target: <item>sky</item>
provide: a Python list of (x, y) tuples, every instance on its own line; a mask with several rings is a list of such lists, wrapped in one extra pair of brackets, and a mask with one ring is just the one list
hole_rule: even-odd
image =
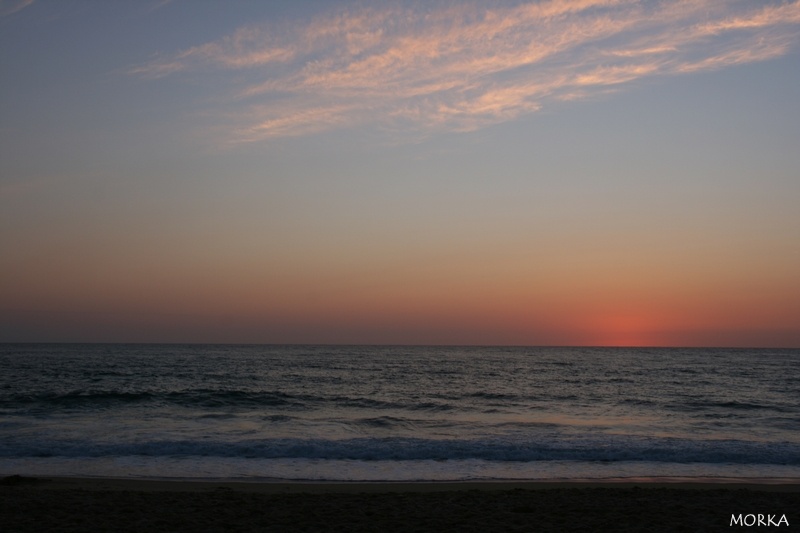
[(363, 1), (118, 1), (0, 0), (0, 342), (157, 342), (800, 347), (800, 1), (719, 0)]

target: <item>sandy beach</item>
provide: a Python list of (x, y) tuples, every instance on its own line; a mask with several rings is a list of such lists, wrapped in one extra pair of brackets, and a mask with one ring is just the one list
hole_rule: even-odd
[(800, 484), (786, 480), (753, 483), (746, 480), (731, 480), (723, 483), (676, 480), (641, 480), (530, 482), (402, 483), (341, 483), (174, 481), (86, 478), (39, 478), (11, 476), (0, 479), (0, 512), (2, 529), (7, 532), (80, 531), (162, 532), (173, 531), (484, 531), (708, 531), (730, 529), (732, 515), (762, 514), (764, 520), (782, 521), (781, 530), (797, 528), (800, 523)]

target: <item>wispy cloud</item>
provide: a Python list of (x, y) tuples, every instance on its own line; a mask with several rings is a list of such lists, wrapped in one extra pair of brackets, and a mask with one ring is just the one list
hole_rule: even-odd
[(147, 10), (151, 12), (159, 10), (165, 7), (173, 2), (173, 0), (159, 0), (155, 3)]
[(413, 10), (400, 7), (350, 8), (290, 26), (250, 25), (218, 40), (173, 53), (131, 69), (131, 73), (153, 79), (188, 72), (236, 71), (228, 90), (229, 103), (240, 108), (229, 128), (228, 142), (255, 142), (277, 137), (301, 135), (370, 122), (419, 131), (469, 131), (531, 113), (555, 102), (590, 97), (644, 78), (708, 70), (774, 58), (789, 52), (800, 37), (800, 0), (767, 2), (702, 0), (551, 0), (510, 5), (457, 4)]
[(31, 5), (35, 0), (0, 0), (0, 16), (5, 16), (10, 15), (23, 9)]

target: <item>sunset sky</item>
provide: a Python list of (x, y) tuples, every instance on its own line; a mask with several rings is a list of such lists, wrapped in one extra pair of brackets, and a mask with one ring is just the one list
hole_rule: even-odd
[(0, 341), (729, 346), (800, 347), (800, 1), (645, 0), (557, 0), (530, 2), (136, 1), (113, 2), (0, 0)]

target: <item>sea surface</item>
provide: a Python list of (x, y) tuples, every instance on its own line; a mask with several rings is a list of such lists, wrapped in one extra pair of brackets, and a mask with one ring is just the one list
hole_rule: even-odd
[(0, 475), (65, 475), (152, 478), (192, 478), (392, 481), (429, 480), (518, 480), (655, 477), (800, 479), (800, 350), (740, 349), (476, 347), (69, 344), (0, 344)]

